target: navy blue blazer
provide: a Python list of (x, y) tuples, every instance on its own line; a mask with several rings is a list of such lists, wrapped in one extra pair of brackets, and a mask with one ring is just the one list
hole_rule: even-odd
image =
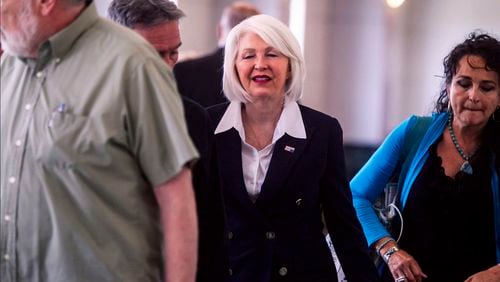
[[(324, 235), (323, 214), (328, 231), (331, 235), (335, 248), (348, 281), (378, 281), (377, 272), (368, 253), (368, 247), (352, 204), (352, 198), (345, 170), (341, 127), (336, 119), (301, 105), (300, 107), (308, 139), (297, 139), (286, 134), (276, 142), (268, 171), (259, 196), (255, 203), (250, 200), (243, 179), (241, 149), (241, 139), (234, 128), (215, 136), (220, 174), (220, 179), (225, 205), (229, 253), (230, 281), (244, 282), (285, 281), (338, 281), (335, 265)], [(209, 112), (215, 128), (228, 106), (228, 103), (209, 108)]]

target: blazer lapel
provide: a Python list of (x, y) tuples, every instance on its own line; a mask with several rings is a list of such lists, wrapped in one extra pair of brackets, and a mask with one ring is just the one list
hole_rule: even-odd
[(300, 139), (292, 137), (286, 134), (276, 142), (270, 164), (263, 184), (261, 190), (261, 192), (257, 200), (257, 203), (261, 204), (271, 199), (275, 193), (277, 191), (283, 186), (284, 182), (288, 177), (288, 175), (296, 162), (306, 147), (311, 137), (308, 133), (308, 139)]
[(223, 181), (224, 193), (228, 193), (235, 198), (245, 206), (254, 206), (250, 199), (244, 183), (242, 167), (241, 144), (241, 140), (237, 131), (233, 128), (225, 132), (216, 135), (218, 151), (220, 158), (219, 164), (221, 178)]

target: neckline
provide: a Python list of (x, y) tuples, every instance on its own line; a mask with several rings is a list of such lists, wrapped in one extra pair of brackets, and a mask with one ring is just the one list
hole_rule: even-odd
[(468, 174), (473, 174), (473, 170), (471, 165), (469, 161), (475, 154), (477, 152), (477, 148), (472, 154), (469, 155), (468, 156), (460, 145), (457, 139), (452, 125), (453, 115), (451, 114), (449, 115), (448, 124), (448, 128), (450, 136), (455, 148), (461, 157), (464, 161), (460, 168), (460, 171), (462, 171)]

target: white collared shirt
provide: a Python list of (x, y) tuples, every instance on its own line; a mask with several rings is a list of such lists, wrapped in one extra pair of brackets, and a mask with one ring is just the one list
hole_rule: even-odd
[(238, 101), (231, 102), (218, 125), (214, 133), (218, 134), (234, 128), (238, 131), (242, 144), (242, 163), (244, 182), (249, 196), (254, 203), (261, 191), (261, 188), (266, 176), (273, 153), (275, 143), (286, 133), (294, 138), (306, 139), (306, 133), (301, 113), (298, 104), (294, 101), (286, 99), (283, 110), (276, 126), (271, 144), (259, 151), (251, 145), (246, 142), (245, 131), (243, 125), (241, 111), (242, 103)]

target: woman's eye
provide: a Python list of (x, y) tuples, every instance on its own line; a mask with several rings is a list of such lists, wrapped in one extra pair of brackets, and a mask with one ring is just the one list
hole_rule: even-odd
[(249, 59), (254, 57), (254, 55), (252, 54), (245, 54), (247, 55), (243, 55), (242, 58), (243, 59)]
[(457, 83), (460, 87), (464, 88), (468, 88), (472, 85), (471, 84), (469, 81), (465, 80), (461, 80), (457, 81)]
[(495, 87), (493, 86), (489, 86), (489, 85), (487, 86), (482, 86), (480, 87), (483, 92), (489, 92), (495, 89)]
[(278, 54), (274, 53), (268, 53), (267, 56), (270, 57), (278, 57)]

